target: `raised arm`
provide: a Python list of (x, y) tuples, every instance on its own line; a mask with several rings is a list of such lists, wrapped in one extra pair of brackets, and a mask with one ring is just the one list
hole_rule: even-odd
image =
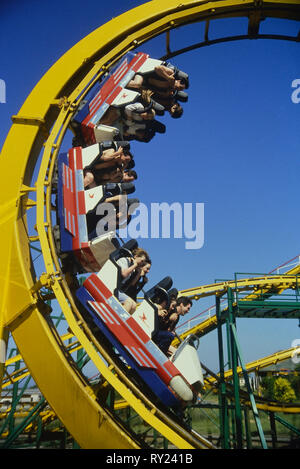
[(167, 81), (172, 85), (173, 85), (175, 81), (174, 72), (173, 70), (163, 65), (161, 65), (154, 68), (157, 75), (163, 78)]

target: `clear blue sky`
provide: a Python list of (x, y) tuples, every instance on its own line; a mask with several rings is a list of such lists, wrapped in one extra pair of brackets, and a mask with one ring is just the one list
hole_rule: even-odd
[[(210, 46), (176, 57), (173, 62), (190, 75), (189, 101), (184, 106), (184, 116), (177, 121), (165, 116), (159, 119), (167, 126), (166, 134), (156, 136), (150, 144), (132, 143), (139, 178), (136, 185), (136, 196), (149, 207), (152, 202), (197, 202), (205, 204), (205, 245), (199, 250), (186, 250), (183, 239), (147, 239), (139, 243), (149, 251), (153, 261), (150, 279), (151, 286), (166, 275), (171, 275), (178, 290), (214, 282), (218, 278), (232, 278), (235, 272), (267, 272), (300, 253), (299, 238), (299, 188), (300, 104), (294, 104), (291, 99), (293, 79), (300, 78), (299, 44), (285, 41), (249, 40)], [(0, 10), (1, 20), (0, 40), (1, 48), (0, 78), (6, 81), (7, 103), (0, 105), (0, 145), (2, 146), (11, 123), (11, 115), (16, 114), (29, 93), (42, 76), (57, 59), (78, 41), (102, 24), (125, 11), (144, 2), (116, 0), (112, 2), (65, 0), (13, 0), (1, 2)], [(238, 320), (238, 331), (245, 360), (252, 360), (290, 346), (292, 341), (300, 336), (297, 320), (246, 320)], [(171, 48), (176, 49), (203, 38), (204, 24), (183, 27), (171, 34)], [(247, 24), (244, 19), (212, 21), (210, 38), (247, 32)], [(201, 341), (201, 358), (208, 366), (217, 367), (217, 347), (216, 334), (212, 333)], [(266, 20), (262, 25), (262, 32), (288, 33), (294, 35), (298, 33), (299, 23), (278, 20)], [(140, 48), (157, 59), (165, 53), (165, 38), (161, 37)], [(194, 316), (208, 305), (207, 301), (194, 302), (190, 316)]]

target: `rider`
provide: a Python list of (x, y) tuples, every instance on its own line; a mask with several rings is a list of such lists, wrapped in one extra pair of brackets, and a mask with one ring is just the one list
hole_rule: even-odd
[(159, 326), (159, 330), (154, 334), (153, 340), (163, 352), (167, 355), (173, 354), (173, 348), (170, 348), (171, 344), (175, 337), (175, 329), (178, 322), (181, 316), (183, 316), (189, 312), (192, 305), (192, 301), (187, 297), (180, 296), (182, 297), (177, 298), (175, 307), (171, 314), (166, 313), (160, 317)]

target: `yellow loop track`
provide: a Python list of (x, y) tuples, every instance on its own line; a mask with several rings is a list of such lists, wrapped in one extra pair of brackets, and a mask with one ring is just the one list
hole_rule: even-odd
[[(211, 2), (195, 1), (153, 0), (121, 15), (102, 26), (80, 41), (54, 64), (35, 87), (16, 116), (1, 153), (1, 206), (0, 210), (1, 244), (0, 290), (1, 294), (0, 323), (1, 358), (0, 383), (2, 383), (8, 334), (11, 333), (30, 372), (43, 394), (63, 424), (82, 448), (140, 448), (140, 442), (122, 426), (106, 408), (101, 407), (91, 387), (76, 367), (61, 338), (48, 320), (49, 311), (41, 295), (41, 289), (45, 287), (52, 291), (72, 331), (103, 377), (144, 420), (178, 448), (212, 448), (211, 444), (200, 436), (187, 431), (158, 409), (130, 382), (93, 336), (75, 306), (71, 292), (62, 274), (55, 250), (51, 229), (51, 181), (55, 161), (73, 112), (85, 92), (105, 72), (108, 62), (113, 63), (125, 53), (159, 34), (185, 24), (215, 18), (245, 16), (262, 8), (264, 16), (299, 19), (300, 6), (298, 0), (282, 1), (221, 1)], [(37, 279), (30, 254), (30, 244), (34, 238), (27, 224), (35, 225), (43, 256), (45, 273)], [(32, 206), (35, 214), (35, 222), (30, 221), (27, 212)], [(256, 279), (259, 284), (269, 285), (269, 278)], [(37, 164), (39, 170), (37, 181), (31, 181)], [(292, 275), (288, 281), (292, 284), (295, 279)], [(10, 171), (13, 160), (15, 171)], [(281, 287), (286, 287), (279, 278)], [(29, 198), (33, 193), (35, 200)]]

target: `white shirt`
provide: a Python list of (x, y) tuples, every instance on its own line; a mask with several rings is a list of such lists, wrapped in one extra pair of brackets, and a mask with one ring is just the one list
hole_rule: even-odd
[[(141, 103), (137, 102), (135, 103), (130, 104), (126, 106), (125, 107), (125, 113), (128, 118), (131, 119), (139, 121), (142, 121), (143, 119), (140, 115), (139, 113), (140, 112), (144, 112), (145, 110), (144, 106)], [(139, 112), (138, 112), (135, 111), (139, 111)]]
[[(122, 271), (123, 269), (127, 269), (132, 265), (131, 258), (125, 257), (121, 257), (117, 262), (117, 264), (121, 267)], [(124, 285), (129, 279), (134, 271), (132, 273), (125, 277), (122, 277), (121, 285)]]

